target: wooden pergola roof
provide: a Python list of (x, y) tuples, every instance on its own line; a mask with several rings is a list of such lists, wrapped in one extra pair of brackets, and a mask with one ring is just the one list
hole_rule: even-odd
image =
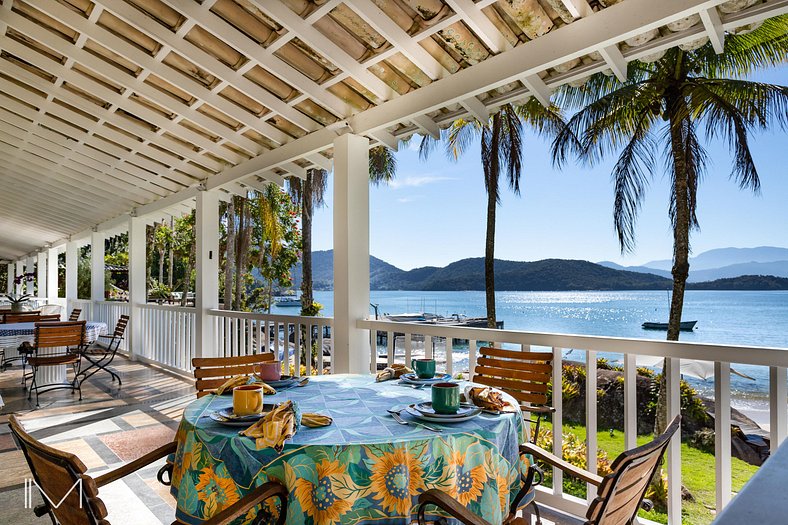
[(624, 78), (629, 59), (654, 60), (672, 46), (697, 47), (709, 40), (721, 50), (725, 32), (746, 30), (764, 19), (788, 12), (787, 0), (465, 0), (1, 0), (0, 23), (0, 259), (13, 259), (93, 228), (110, 229), (121, 224), (124, 215), (177, 211), (203, 187), (238, 194), (290, 175), (303, 176), (309, 167), (331, 168), (332, 139), (347, 131), (368, 136), (375, 143), (396, 149), (398, 141), (415, 133), (436, 135), (455, 118), (468, 114), (484, 119), (497, 106), (533, 96), (547, 103), (551, 90), (564, 83), (577, 83), (600, 70)]

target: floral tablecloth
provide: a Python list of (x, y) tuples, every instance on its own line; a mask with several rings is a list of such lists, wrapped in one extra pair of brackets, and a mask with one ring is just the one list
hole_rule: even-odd
[[(518, 446), (525, 432), (521, 414), (483, 415), (466, 422), (443, 426), (443, 433), (435, 433), (414, 425), (400, 426), (385, 411), (392, 406), (430, 399), (430, 389), (416, 390), (393, 382), (375, 383), (373, 376), (331, 375), (312, 378), (306, 387), (283, 390), (264, 399), (267, 404), (293, 399), (304, 412), (319, 412), (334, 417), (333, 425), (322, 428), (301, 428), (280, 454), (269, 448), (257, 450), (254, 440), (237, 435), (239, 429), (218, 424), (208, 417), (211, 411), (231, 406), (231, 396), (206, 396), (191, 403), (186, 409), (176, 437), (178, 444), (171, 490), (177, 501), (176, 519), (188, 524), (200, 524), (272, 477), (282, 481), (290, 491), (287, 515), (287, 524), (354, 524), (401, 525), (415, 520), (417, 495), (430, 488), (438, 488), (452, 495), (476, 514), (495, 524), (508, 514), (509, 502), (521, 487), (520, 472), (528, 466), (518, 458)], [(273, 498), (261, 510), (272, 517), (279, 514), (278, 504)], [(257, 508), (235, 523), (251, 523), (256, 516)]]
[[(0, 324), (0, 348), (15, 349), (26, 341), (31, 343), (34, 341), (35, 323), (31, 322), (19, 323)], [(86, 322), (86, 341), (91, 342), (96, 340), (100, 334), (106, 334), (107, 328), (106, 323), (98, 322)]]

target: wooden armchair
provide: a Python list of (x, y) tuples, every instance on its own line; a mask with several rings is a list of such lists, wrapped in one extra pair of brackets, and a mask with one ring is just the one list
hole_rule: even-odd
[[(546, 463), (557, 467), (568, 475), (578, 478), (597, 487), (597, 496), (591, 503), (586, 514), (586, 525), (628, 525), (634, 522), (638, 511), (643, 503), (645, 494), (651, 480), (659, 467), (660, 461), (672, 437), (680, 428), (681, 416), (676, 416), (664, 433), (649, 443), (623, 453), (617, 457), (611, 466), (612, 472), (603, 478), (581, 469), (530, 443), (521, 445), (521, 453), (527, 453)], [(435, 505), (466, 525), (490, 525), (488, 522), (472, 514), (455, 500), (439, 490), (431, 489), (419, 495), (418, 521), (420, 525), (425, 525), (425, 508), (429, 505)], [(527, 520), (510, 515), (503, 523), (511, 525), (527, 525)]]
[[(36, 405), (38, 408), (40, 394), (59, 389), (69, 389), (78, 391), (80, 400), (82, 399), (81, 386), (77, 379), (79, 374), (80, 358), (77, 352), (82, 348), (85, 342), (86, 324), (84, 320), (74, 322), (40, 322), (35, 324), (34, 346), (24, 349), (27, 356), (25, 360), (32, 368), (32, 380), (28, 398), (29, 400), (34, 390), (36, 394)], [(40, 384), (37, 372), (39, 368), (50, 366), (62, 366), (65, 365), (73, 365), (75, 377), (71, 383), (64, 383)], [(63, 351), (47, 355), (39, 355), (39, 351), (46, 348), (63, 348)], [(26, 379), (23, 367), (23, 381)], [(24, 351), (20, 346), (20, 352)]]
[(77, 308), (73, 308), (69, 316), (69, 321), (78, 321), (81, 315), (82, 309)]
[(252, 374), (256, 365), (275, 360), (275, 355), (269, 351), (264, 353), (234, 357), (202, 358), (192, 358), (192, 364), (194, 369), (195, 385), (198, 398), (212, 393), (228, 379), (235, 376)]
[(542, 418), (556, 410), (547, 405), (548, 384), (552, 378), (553, 358), (552, 353), (516, 351), (487, 347), (481, 347), (479, 352), (472, 382), (500, 389), (514, 397), (520, 404), (521, 410), (532, 415), (528, 420), (536, 425), (530, 441), (536, 443)]
[[(21, 447), (36, 483), (44, 498), (44, 503), (34, 508), (34, 512), (38, 518), (48, 514), (53, 523), (68, 525), (109, 525), (106, 507), (99, 496), (99, 489), (136, 471), (175, 451), (177, 445), (173, 442), (158, 448), (136, 460), (95, 478), (86, 474), (86, 467), (77, 456), (56, 449), (41, 443), (27, 433), (13, 414), (9, 420), (11, 430)], [(276, 496), (281, 500), (281, 511), (276, 525), (285, 525), (288, 492), (285, 486), (277, 481), (271, 481), (256, 488), (229, 508), (222, 510), (203, 525), (227, 525), (267, 499)]]

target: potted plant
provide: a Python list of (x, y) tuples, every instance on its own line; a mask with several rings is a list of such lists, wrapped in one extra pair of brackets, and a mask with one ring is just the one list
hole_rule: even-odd
[(31, 296), (28, 294), (26, 294), (19, 296), (15, 294), (5, 294), (4, 297), (8, 299), (11, 305), (11, 312), (19, 312), (24, 311), (26, 303)]

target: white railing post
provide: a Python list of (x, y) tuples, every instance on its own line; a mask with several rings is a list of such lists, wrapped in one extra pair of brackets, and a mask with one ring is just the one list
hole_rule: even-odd
[(731, 497), (731, 419), (730, 396), (730, 364), (726, 362), (715, 362), (715, 433), (716, 509), (718, 515), (729, 502)]
[[(33, 297), (36, 297), (35, 290), (35, 284), (34, 280), (27, 280), (27, 277), (24, 282), (25, 284), (25, 293)], [(31, 255), (27, 257), (25, 271), (27, 273), (34, 273), (36, 258)]]
[(637, 447), (637, 373), (636, 356), (633, 354), (624, 354), (624, 426), (625, 448), (629, 450)]
[(365, 373), (375, 365), (369, 361), (370, 353), (364, 350), (370, 338), (366, 329), (357, 327), (357, 320), (366, 319), (369, 315), (370, 300), (369, 259), (369, 139), (360, 135), (346, 134), (334, 139), (334, 236), (334, 323), (333, 332), (335, 373)]
[[(681, 512), (681, 432), (679, 431), (673, 437), (668, 448), (667, 472), (668, 478), (668, 525), (680, 525), (682, 517)], [(665, 376), (668, 422), (680, 413), (680, 358), (666, 358), (663, 372)]]
[(66, 245), (65, 291), (66, 303), (66, 316), (69, 316), (69, 310), (73, 307), (72, 304), (78, 297), (78, 285), (77, 276), (79, 244), (75, 241), (69, 241)]
[[(562, 396), (563, 392), (562, 383), (563, 377), (562, 348), (556, 347), (552, 347), (553, 363), (552, 380), (553, 388), (552, 405), (555, 410), (552, 417), (553, 429), (553, 454), (560, 458), (563, 458), (562, 445), (562, 420), (563, 416), (562, 405)], [(553, 466), (553, 494), (560, 497), (563, 492), (563, 472), (559, 469)]]
[(771, 366), (770, 369), (770, 450), (774, 453), (786, 437), (788, 412), (787, 399), (788, 393), (786, 389), (786, 367)]
[(218, 308), (219, 303), (218, 299), (219, 289), (218, 279), (219, 265), (219, 204), (218, 193), (211, 191), (201, 191), (197, 193), (196, 218), (196, 289), (195, 296), (196, 320), (196, 357), (218, 356), (218, 346), (215, 339), (214, 324), (209, 316), (209, 310)]
[(55, 247), (47, 249), (47, 265), (46, 276), (48, 296), (52, 298), (58, 298), (59, 294), (58, 260), (59, 249)]
[(10, 294), (14, 292), (14, 273), (15, 267), (14, 263), (7, 263), (7, 274), (6, 293)]
[(130, 359), (134, 360), (136, 355), (146, 355), (144, 346), (143, 313), (141, 308), (147, 301), (146, 264), (146, 225), (143, 219), (135, 216), (129, 216), (129, 309), (130, 323), (128, 351)]
[(47, 269), (46, 252), (42, 251), (37, 253), (37, 263), (36, 270), (37, 268), (36, 283), (38, 288), (37, 297), (44, 299), (48, 297), (47, 280), (46, 276), (47, 274)]
[[(105, 263), (104, 259), (105, 253), (105, 236), (103, 232), (94, 231), (91, 235), (91, 297), (95, 309), (98, 301), (104, 301), (105, 295), (105, 281), (104, 277), (105, 271)], [(110, 331), (113, 328), (109, 327)]]
[[(597, 357), (595, 351), (586, 351), (586, 422), (587, 438), (586, 442), (587, 448), (587, 470), (593, 474), (597, 474), (597, 451), (598, 447), (597, 432), (598, 421), (597, 416)], [(590, 502), (596, 497), (596, 486), (587, 483), (587, 501)]]

